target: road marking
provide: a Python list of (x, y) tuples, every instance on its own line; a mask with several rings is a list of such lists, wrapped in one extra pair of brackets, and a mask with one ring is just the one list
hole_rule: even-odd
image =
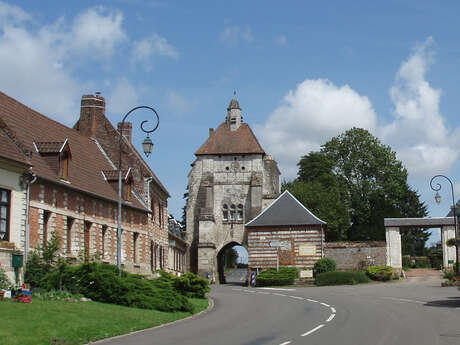
[(318, 303), (318, 301), (310, 299), (308, 299), (306, 300), (314, 303)]
[(287, 296), (285, 294), (273, 293), (273, 295), (280, 296)]
[(287, 341), (280, 344), (281, 345), (286, 345), (291, 343), (291, 341)]
[(305, 300), (304, 299), (303, 297), (293, 296), (289, 296), (289, 297), (301, 300)]
[(334, 313), (336, 313), (336, 311), (334, 307), (331, 307), (331, 311)]
[(329, 307), (331, 306), (325, 303), (319, 303), (322, 305), (328, 307)]
[(264, 292), (260, 292), (260, 291), (257, 293), (262, 294), (269, 295), (272, 293)]
[(309, 335), (323, 327), (324, 327), (324, 324), (322, 324), (309, 331), (301, 335), (303, 337)]
[(396, 301), (407, 302), (421, 304), (426, 304), (426, 302), (415, 300), (405, 299), (401, 298), (387, 297), (382, 297), (383, 299), (387, 299)]
[(232, 290), (237, 291), (241, 291), (244, 289), (240, 289), (234, 288)]
[(254, 293), (258, 292), (257, 291), (247, 290), (243, 290), (243, 292)]
[(330, 317), (325, 321), (328, 322), (332, 321), (332, 320), (335, 316), (335, 314), (331, 314)]
[(264, 287), (263, 288), (259, 288), (257, 289), (271, 290), (286, 291), (296, 291), (296, 289), (279, 288), (274, 288)]

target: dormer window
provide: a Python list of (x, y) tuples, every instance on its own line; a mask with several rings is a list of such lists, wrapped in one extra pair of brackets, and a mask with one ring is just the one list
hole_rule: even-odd
[[(131, 201), (132, 197), (133, 180), (132, 176), (131, 167), (127, 170), (122, 170), (121, 174), (122, 180), (122, 196), (125, 201)], [(118, 191), (118, 186), (119, 170), (102, 170), (101, 172), (103, 177), (112, 187), (116, 191)]]
[(130, 201), (131, 199), (132, 193), (131, 195), (132, 183), (131, 179), (127, 181), (126, 180), (125, 189), (125, 199), (126, 201)]
[(59, 176), (64, 179), (68, 179), (69, 157), (70, 156), (68, 151), (65, 151), (61, 153), (59, 159)]
[(71, 158), (71, 153), (69, 143), (67, 138), (65, 141), (58, 141), (36, 142), (33, 143), (36, 150), (40, 155), (56, 173), (58, 177), (67, 180), (69, 176), (69, 165)]

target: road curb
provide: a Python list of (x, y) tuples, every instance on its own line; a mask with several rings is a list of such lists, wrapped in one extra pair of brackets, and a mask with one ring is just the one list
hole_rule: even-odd
[(213, 309), (214, 307), (214, 301), (211, 297), (207, 296), (208, 302), (208, 308), (198, 313), (182, 319), (177, 320), (167, 323), (153, 327), (135, 331), (128, 333), (119, 335), (112, 337), (102, 339), (87, 343), (86, 345), (95, 344), (102, 344), (109, 341), (126, 337), (136, 334), (149, 331), (154, 330), (158, 328), (166, 327), (191, 319), (196, 318), (207, 313)]

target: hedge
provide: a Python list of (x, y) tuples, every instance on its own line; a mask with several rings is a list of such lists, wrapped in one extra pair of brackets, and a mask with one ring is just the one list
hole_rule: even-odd
[(329, 258), (322, 258), (315, 262), (314, 267), (314, 271), (315, 275), (327, 272), (331, 272), (336, 270), (336, 263), (333, 259)]
[(258, 286), (274, 286), (293, 285), (294, 281), (298, 276), (298, 272), (297, 268), (293, 267), (280, 267), (278, 273), (275, 268), (270, 268), (262, 271), (257, 275), (256, 284)]
[(315, 282), (317, 286), (338, 285), (353, 285), (363, 283), (368, 283), (370, 280), (364, 272), (360, 271), (335, 271), (331, 272), (327, 272), (318, 274), (317, 273)]
[(209, 292), (210, 290), (209, 284), (207, 279), (202, 278), (195, 274), (191, 273), (186, 273), (180, 277), (174, 278), (173, 282), (175, 289), (185, 296), (193, 298), (205, 298), (205, 293)]
[(393, 273), (393, 268), (389, 266), (381, 265), (379, 266), (372, 266), (368, 268), (366, 272), (367, 274), (372, 280), (385, 281), (392, 279)]

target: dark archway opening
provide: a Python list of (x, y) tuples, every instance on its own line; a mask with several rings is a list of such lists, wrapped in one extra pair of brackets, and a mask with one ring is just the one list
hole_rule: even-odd
[(247, 279), (248, 275), (247, 266), (248, 254), (246, 248), (235, 242), (230, 242), (220, 250), (217, 256), (218, 264), (218, 275), (219, 283), (222, 284), (247, 285)]

